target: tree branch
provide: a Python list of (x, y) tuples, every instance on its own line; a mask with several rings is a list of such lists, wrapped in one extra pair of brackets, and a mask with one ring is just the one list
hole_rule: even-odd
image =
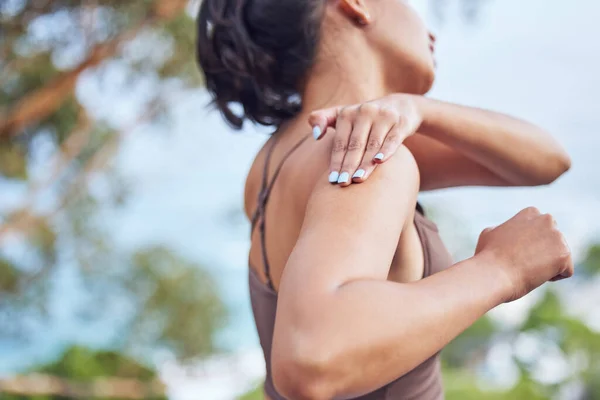
[(95, 46), (87, 59), (76, 68), (62, 74), (43, 87), (25, 96), (8, 112), (8, 116), (0, 121), (0, 138), (13, 136), (19, 133), (29, 125), (41, 120), (58, 110), (69, 96), (73, 93), (77, 80), (82, 72), (89, 68), (94, 67), (107, 58), (115, 54), (120, 44), (124, 41), (134, 37), (142, 27), (143, 23), (116, 37), (112, 40)]
[(11, 137), (20, 133), (28, 126), (47, 117), (59, 109), (73, 92), (77, 81), (81, 73), (87, 69), (95, 66), (116, 53), (121, 43), (127, 40), (134, 38), (145, 25), (157, 20), (170, 20), (185, 10), (189, 0), (154, 0), (153, 11), (134, 27), (105, 43), (99, 44), (92, 49), (88, 58), (76, 68), (62, 74), (43, 87), (25, 96), (11, 109), (4, 116), (0, 116), (0, 137)]
[[(97, 170), (103, 167), (118, 148), (118, 144), (144, 122), (154, 117), (160, 108), (156, 104), (150, 106), (133, 124), (122, 131), (113, 135), (87, 162), (63, 196), (61, 202), (55, 210), (47, 214), (39, 216), (29, 211), (30, 207), (26, 207), (14, 214), (12, 218), (0, 225), (0, 243), (7, 234), (15, 231), (26, 232), (33, 227), (39, 218), (51, 218), (66, 206), (79, 186), (84, 183), (87, 177)], [(28, 195), (26, 204), (33, 205), (35, 195), (52, 183), (52, 179), (56, 178), (62, 171), (59, 167), (67, 168), (74, 159), (79, 156), (86, 143), (85, 139), (89, 137), (90, 122), (87, 118), (82, 120), (82, 124), (86, 128), (73, 135), (73, 140), (69, 139), (65, 145), (67, 158), (57, 157), (54, 169), (49, 180), (39, 185), (34, 186)]]

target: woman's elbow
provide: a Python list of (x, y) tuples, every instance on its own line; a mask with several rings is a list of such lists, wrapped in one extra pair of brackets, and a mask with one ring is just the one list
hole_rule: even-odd
[(559, 165), (558, 170), (559, 168), (559, 173), (557, 176), (557, 178), (570, 170), (572, 166), (572, 160), (568, 153), (564, 151), (557, 156), (557, 162)]
[(324, 400), (334, 398), (332, 381), (328, 378), (331, 376), (331, 364), (323, 352), (306, 349), (300, 350), (296, 345), (294, 349), (278, 350), (274, 348), (272, 359), (272, 374), (274, 386), (278, 392), (286, 398), (302, 400)]
[(571, 158), (564, 150), (557, 145), (557, 147), (547, 151), (543, 154), (540, 154), (533, 158), (534, 163), (526, 168), (514, 182), (515, 186), (543, 186), (551, 184), (568, 171), (571, 169)]
[(554, 182), (565, 173), (570, 170), (571, 166), (571, 158), (565, 151), (560, 151), (550, 157), (546, 164), (546, 173), (542, 175), (536, 185), (548, 185)]

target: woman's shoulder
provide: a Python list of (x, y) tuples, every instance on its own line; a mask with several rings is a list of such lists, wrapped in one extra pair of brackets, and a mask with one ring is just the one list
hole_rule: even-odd
[[(372, 175), (368, 180), (362, 183), (355, 183), (345, 188), (339, 188), (342, 193), (358, 187), (370, 190), (387, 190), (389, 195), (393, 195), (395, 190), (406, 190), (407, 184), (413, 192), (418, 193), (420, 184), (420, 175), (417, 163), (411, 151), (405, 146), (400, 146), (394, 155), (388, 158), (386, 162), (377, 166)], [(328, 176), (330, 172), (327, 168), (330, 155), (330, 150), (327, 154), (323, 155), (327, 160), (326, 167), (321, 169), (315, 183), (314, 190), (323, 190), (336, 185), (332, 185), (328, 183)], [(352, 175), (353, 171), (347, 171)]]
[(365, 189), (385, 193), (390, 196), (400, 195), (397, 191), (405, 191), (408, 185), (414, 193), (415, 203), (420, 184), (420, 177), (418, 168), (415, 158), (407, 147), (401, 145), (394, 155), (383, 164), (378, 166), (371, 177), (365, 182), (358, 184), (354, 184), (347, 188), (341, 188), (328, 182), (328, 178), (334, 135), (327, 135), (317, 142), (311, 139), (306, 140), (286, 160), (286, 154), (304, 137), (299, 133), (279, 138), (271, 137), (257, 154), (247, 176), (245, 187), (245, 207), (246, 215), (250, 218), (256, 209), (265, 171), (265, 166), (269, 150), (273, 149), (266, 180), (270, 182), (276, 169), (281, 165), (281, 170), (273, 191), (277, 194), (277, 198), (285, 197), (285, 202), (292, 207), (299, 216), (303, 216), (311, 196), (317, 191), (337, 189), (335, 196), (355, 192), (354, 187), (362, 187), (360, 197), (366, 196)]

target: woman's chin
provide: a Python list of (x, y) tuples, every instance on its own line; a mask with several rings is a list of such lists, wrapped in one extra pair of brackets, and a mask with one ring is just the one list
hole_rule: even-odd
[(435, 78), (436, 78), (435, 72), (434, 72), (424, 85), (423, 88), (421, 95), (424, 95), (428, 93), (432, 88), (435, 82)]
[(426, 73), (422, 74), (421, 78), (418, 80), (418, 84), (414, 85), (414, 89), (411, 94), (424, 95), (428, 93), (432, 88), (435, 82), (436, 76), (435, 71), (436, 70), (432, 69)]

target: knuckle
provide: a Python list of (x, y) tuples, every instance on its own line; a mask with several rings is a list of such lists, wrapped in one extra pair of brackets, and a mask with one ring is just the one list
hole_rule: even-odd
[(389, 145), (395, 146), (401, 143), (401, 137), (398, 131), (396, 130), (394, 130), (390, 132), (386, 138), (386, 143)]
[(566, 263), (570, 262), (571, 258), (571, 254), (569, 250), (568, 249), (564, 249), (561, 253), (558, 258), (562, 263)]
[(374, 104), (370, 103), (365, 103), (361, 105), (359, 109), (359, 113), (364, 116), (374, 117), (374, 116), (378, 115), (379, 111), (379, 107)]
[(490, 231), (491, 233), (492, 228), (488, 227), (488, 228), (483, 229), (480, 234), (480, 238), (482, 236), (486, 236)]
[(540, 216), (540, 217), (544, 224), (549, 227), (554, 227), (555, 225), (555, 221), (552, 215), (550, 214), (544, 214)]
[(355, 151), (364, 149), (364, 144), (360, 139), (356, 138), (351, 138), (348, 144), (348, 151)]
[(381, 139), (377, 138), (369, 138), (367, 145), (367, 150), (377, 150), (381, 148), (382, 144), (383, 144)]
[(346, 140), (342, 138), (336, 138), (333, 140), (333, 144), (332, 149), (333, 153), (338, 153), (345, 152), (347, 149), (348, 144)]
[(525, 209), (524, 212), (529, 215), (540, 215), (540, 212), (538, 208), (534, 207), (529, 207)]
[(382, 108), (381, 108), (379, 112), (381, 117), (382, 117), (387, 120), (394, 121), (400, 120), (400, 116), (396, 111), (386, 107)]
[(352, 107), (345, 107), (341, 109), (339, 116), (343, 119), (350, 119), (353, 117), (354, 113), (354, 111)]

